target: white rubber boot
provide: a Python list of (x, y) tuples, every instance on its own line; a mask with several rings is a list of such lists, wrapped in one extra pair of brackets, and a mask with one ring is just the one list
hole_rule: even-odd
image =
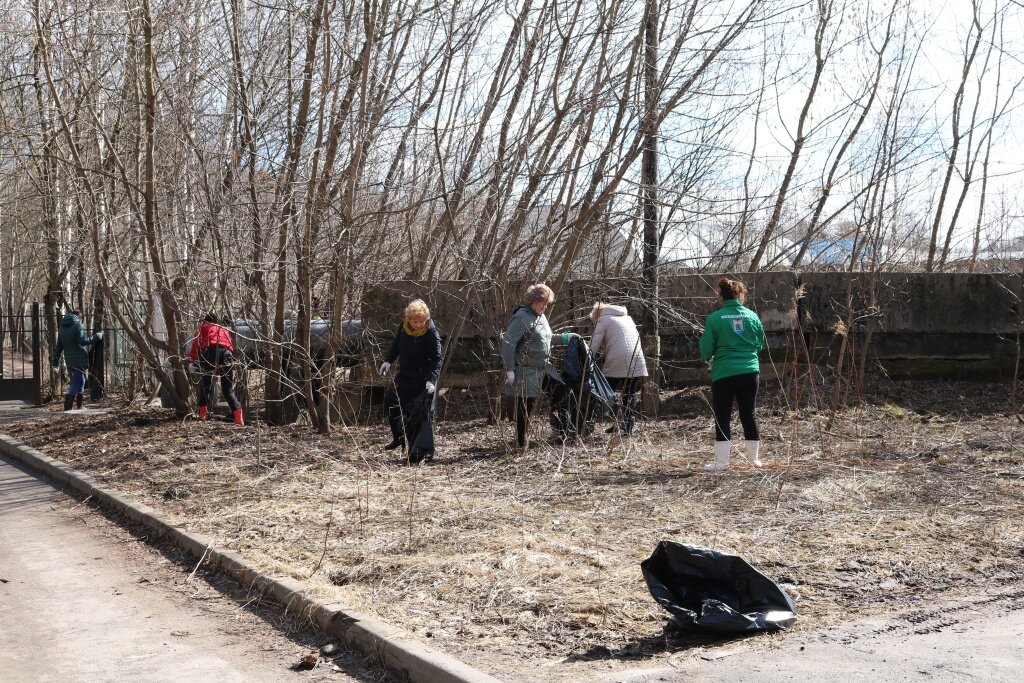
[(714, 447), (715, 461), (705, 465), (705, 470), (711, 472), (724, 470), (728, 468), (731, 450), (732, 445), (730, 441), (716, 441)]
[(747, 440), (745, 443), (745, 455), (750, 464), (756, 467), (761, 467), (762, 464), (759, 458), (760, 444), (760, 440)]

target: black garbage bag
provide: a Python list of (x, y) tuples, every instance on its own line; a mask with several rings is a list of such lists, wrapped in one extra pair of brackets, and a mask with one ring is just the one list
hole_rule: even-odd
[(708, 630), (727, 633), (786, 629), (796, 620), (796, 605), (783, 589), (737, 556), (724, 554), (709, 549), (662, 540), (649, 558), (640, 564), (649, 589), (655, 600), (671, 613), (670, 627), (691, 630)]
[(608, 382), (596, 364), (584, 339), (577, 334), (571, 333), (563, 360), (561, 372), (552, 374), (544, 384), (550, 396), (551, 413), (550, 422), (554, 435), (564, 438), (584, 437), (593, 433), (596, 421), (604, 412), (615, 414), (615, 395)]
[(409, 412), (405, 416), (405, 425), (410, 444), (408, 452), (409, 463), (417, 463), (425, 460), (429, 461), (434, 458), (435, 446), (432, 424), (434, 401), (434, 394), (425, 391), (412, 402)]

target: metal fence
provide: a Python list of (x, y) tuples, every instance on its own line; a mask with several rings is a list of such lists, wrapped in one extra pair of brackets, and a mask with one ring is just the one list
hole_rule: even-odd
[[(39, 404), (58, 398), (66, 392), (70, 379), (64, 362), (55, 372), (51, 367), (51, 361), (63, 314), (55, 315), (52, 320), (42, 312), (40, 304), (33, 303), (20, 307), (8, 306), (8, 310), (0, 315), (0, 400), (16, 400)], [(152, 400), (158, 396), (169, 406), (169, 396), (161, 388), (148, 359), (139, 350), (128, 334), (114, 320), (102, 323), (103, 341), (89, 347), (90, 364), (86, 392), (93, 401), (111, 391), (129, 402), (138, 399)], [(269, 358), (261, 351), (268, 342), (250, 321), (238, 320), (231, 325), (235, 335), (236, 349), (235, 390), (244, 405), (263, 404), (265, 400)], [(331, 376), (322, 375), (327, 360), (323, 352), (329, 329), (326, 322), (320, 321), (314, 326), (313, 353), (309, 359), (314, 375), (314, 394), (320, 395), (322, 386), (348, 380), (361, 360), (361, 326), (359, 322), (349, 320), (342, 323), (343, 346), (337, 351), (336, 363), (330, 364)], [(286, 328), (283, 346), (284, 365), (281, 380), (284, 397), (280, 399), (286, 413), (298, 413), (303, 402), (301, 380), (297, 375), (301, 350), (293, 342), (294, 322)], [(98, 332), (96, 317), (87, 309), (79, 316), (88, 334)], [(187, 344), (181, 353), (187, 356)]]
[(0, 400), (19, 400), (38, 404), (42, 402), (41, 323), (38, 303), (27, 307), (16, 309), (10, 305), (0, 318)]

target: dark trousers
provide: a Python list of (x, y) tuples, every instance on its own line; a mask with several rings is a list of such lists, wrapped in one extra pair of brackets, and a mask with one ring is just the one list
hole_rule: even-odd
[(403, 443), (407, 443), (406, 426), (407, 417), (411, 409), (410, 402), (407, 398), (404, 402), (397, 391), (392, 386), (385, 395), (385, 406), (388, 423), (394, 439)]
[(393, 386), (385, 393), (385, 408), (387, 420), (394, 439), (403, 443), (407, 441), (405, 433), (404, 416), (404, 411), (402, 410), (401, 401)]
[(414, 438), (419, 430), (422, 420), (417, 420), (415, 424), (410, 424), (410, 419), (413, 415), (414, 409), (413, 402), (425, 392), (426, 380), (418, 377), (405, 377), (399, 374), (389, 388), (385, 395), (385, 407), (388, 423), (395, 440), (405, 443)]
[(731, 441), (731, 432), (730, 425), (733, 402), (737, 402), (745, 440), (759, 440), (759, 430), (755, 414), (756, 400), (759, 384), (759, 373), (755, 372), (723, 378), (712, 383), (712, 403), (715, 419), (715, 441)]
[(632, 434), (635, 424), (637, 414), (636, 403), (636, 398), (643, 381), (643, 377), (631, 377), (627, 378), (607, 378), (612, 390), (621, 391), (621, 400), (617, 409), (618, 413), (616, 417), (622, 432), (626, 435)]
[(514, 399), (514, 405), (513, 410), (516, 423), (516, 443), (518, 447), (524, 447), (526, 444), (526, 434), (530, 415), (536, 403), (536, 398), (517, 396)]
[(221, 390), (222, 394), (232, 411), (240, 409), (240, 403), (233, 391), (233, 356), (229, 350), (220, 346), (212, 346), (205, 349), (199, 357), (199, 364), (202, 376), (198, 398), (198, 406), (208, 406), (212, 384), (216, 375), (220, 375)]

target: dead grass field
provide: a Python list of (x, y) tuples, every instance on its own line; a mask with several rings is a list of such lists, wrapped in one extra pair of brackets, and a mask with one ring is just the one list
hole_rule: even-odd
[(784, 586), (798, 604), (797, 632), (816, 629), (849, 619), (1019, 586), (1024, 578), (1024, 426), (1010, 407), (1008, 385), (888, 381), (867, 387), (865, 403), (842, 413), (826, 432), (827, 414), (793, 406), (777, 386), (764, 389), (760, 406), (766, 466), (759, 471), (739, 463), (726, 473), (704, 474), (712, 446), (706, 387), (667, 394), (664, 419), (640, 424), (638, 437), (625, 442), (600, 430), (590, 442), (563, 447), (545, 442), (546, 424), (537, 431), (541, 444), (524, 453), (510, 450), (511, 428), (488, 426), (481, 412), (484, 397), (466, 392), (451, 396), (438, 424), (439, 454), (436, 463), (409, 468), (378, 446), (388, 440), (383, 421), (340, 430), (329, 438), (314, 434), (307, 426), (235, 428), (224, 422), (177, 421), (162, 409), (118, 406), (112, 414), (90, 418), (28, 421), (8, 426), (6, 431), (254, 560), (268, 570), (306, 580), (323, 596), (372, 613), (457, 656), (508, 680), (576, 680), (620, 665), (648, 663), (669, 651), (661, 630), (668, 616), (649, 597), (638, 566), (660, 539), (670, 539), (737, 553)]

